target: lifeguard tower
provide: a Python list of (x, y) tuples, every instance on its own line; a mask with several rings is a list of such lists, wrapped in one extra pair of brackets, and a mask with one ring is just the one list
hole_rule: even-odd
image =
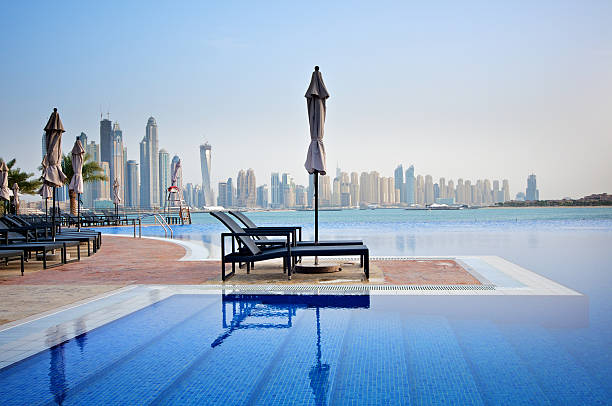
[(191, 224), (191, 219), (189, 207), (186, 204), (182, 197), (182, 191), (177, 186), (173, 185), (167, 189), (167, 199), (165, 215), (168, 224)]
[(178, 160), (172, 169), (172, 185), (167, 190), (167, 198), (165, 212), (165, 216), (168, 224), (192, 224), (189, 207), (183, 200), (181, 186), (180, 188), (182, 173), (180, 158)]

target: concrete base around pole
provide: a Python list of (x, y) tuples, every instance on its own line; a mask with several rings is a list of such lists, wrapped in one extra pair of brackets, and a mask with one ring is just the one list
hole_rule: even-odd
[(340, 264), (335, 264), (331, 263), (325, 264), (301, 263), (295, 266), (295, 272), (300, 273), (314, 274), (321, 273), (332, 273), (341, 271), (342, 269)]

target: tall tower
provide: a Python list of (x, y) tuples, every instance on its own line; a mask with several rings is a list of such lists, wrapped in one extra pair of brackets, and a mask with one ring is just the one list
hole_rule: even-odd
[(251, 168), (249, 168), (246, 173), (246, 184), (247, 194), (246, 203), (246, 207), (252, 208), (256, 206), (256, 179), (254, 170)]
[(281, 185), (279, 173), (275, 172), (271, 174), (270, 186), (271, 184), (271, 204), (272, 208), (277, 208), (281, 207)]
[(151, 206), (160, 206), (159, 181), (158, 154), (158, 129), (156, 121), (152, 116), (148, 120), (146, 128), (146, 136), (149, 140), (150, 156), (150, 160), (151, 164), (150, 169), (151, 176), (150, 184)]
[(124, 200), (125, 180), (125, 176), (124, 172), (125, 166), (125, 160), (123, 142), (122, 132), (119, 126), (119, 123), (115, 122), (112, 127), (111, 138), (111, 155), (109, 163), (111, 175), (110, 182), (113, 183), (116, 178), (120, 186), (120, 197), (122, 201)]
[(403, 167), (400, 163), (396, 168), (394, 172), (394, 189), (399, 189), (400, 191), (400, 202), (405, 202), (406, 198), (405, 194), (406, 194), (404, 183), (404, 174)]
[(166, 202), (166, 198), (165, 197), (169, 186), (171, 186), (171, 175), (170, 160), (169, 153), (164, 149), (160, 149), (158, 153), (159, 159), (159, 190), (160, 196), (164, 203), (160, 206), (165, 206)]
[(125, 205), (129, 207), (134, 207), (134, 208), (139, 206), (139, 190), (138, 167), (138, 163), (133, 160), (127, 161), (126, 186)]
[(247, 185), (246, 172), (242, 169), (238, 172), (237, 181), (237, 192), (236, 205), (239, 207), (246, 207), (247, 191)]
[(159, 163), (158, 150), (158, 130), (156, 122), (154, 118), (150, 117), (147, 123), (144, 137), (140, 144), (140, 202), (141, 206), (146, 208), (159, 207), (160, 203)]
[(202, 206), (212, 206), (214, 205), (211, 186), (211, 146), (206, 142), (200, 146), (200, 158), (201, 162), (202, 184), (202, 190), (204, 201)]
[(535, 201), (539, 200), (539, 190), (537, 189), (536, 176), (535, 174), (530, 174), (527, 180), (526, 199), (528, 201)]
[(100, 122), (100, 145), (101, 155), (100, 160), (103, 162), (108, 162), (109, 166), (112, 159), (112, 122), (108, 119), (102, 119)]
[(415, 203), (415, 184), (414, 167), (412, 164), (405, 172), (405, 202), (410, 205)]

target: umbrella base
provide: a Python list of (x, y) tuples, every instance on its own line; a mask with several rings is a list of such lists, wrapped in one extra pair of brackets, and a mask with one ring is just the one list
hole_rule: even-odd
[(319, 264), (315, 265), (314, 263), (306, 264), (302, 263), (295, 266), (295, 272), (302, 273), (310, 274), (327, 273), (331, 273), (338, 272), (342, 270), (340, 264)]

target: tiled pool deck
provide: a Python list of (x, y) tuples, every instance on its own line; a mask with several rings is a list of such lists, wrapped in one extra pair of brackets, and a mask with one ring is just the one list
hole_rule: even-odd
[[(220, 281), (220, 264), (218, 260), (203, 260), (207, 253), (197, 243), (171, 242), (154, 239), (138, 239), (105, 236), (102, 250), (93, 257), (57, 268), (39, 271), (40, 265), (28, 265), (25, 276), (19, 276), (15, 265), (0, 269), (0, 322), (6, 323), (0, 327), (0, 369), (50, 347), (176, 294), (219, 294), (223, 292), (339, 294), (412, 295), (421, 304), (426, 301), (429, 309), (436, 310), (435, 296), (464, 298), (488, 296), (496, 297), (498, 305), (513, 307), (524, 306), (526, 312), (533, 312), (535, 317), (550, 317), (550, 323), (565, 323), (555, 315), (575, 314), (570, 320), (583, 320), (588, 308), (587, 300), (581, 294), (498, 257), (492, 256), (422, 257), (379, 257), (371, 259), (371, 281), (363, 281), (363, 271), (349, 258), (341, 259), (343, 270), (335, 274), (312, 275), (297, 274), (289, 283), (282, 274), (279, 263), (260, 265), (248, 276), (243, 269), (223, 285)], [(531, 310), (528, 296), (551, 297), (550, 306)], [(515, 300), (519, 295), (524, 298), (520, 303)], [(474, 311), (487, 312), (486, 307)]]

